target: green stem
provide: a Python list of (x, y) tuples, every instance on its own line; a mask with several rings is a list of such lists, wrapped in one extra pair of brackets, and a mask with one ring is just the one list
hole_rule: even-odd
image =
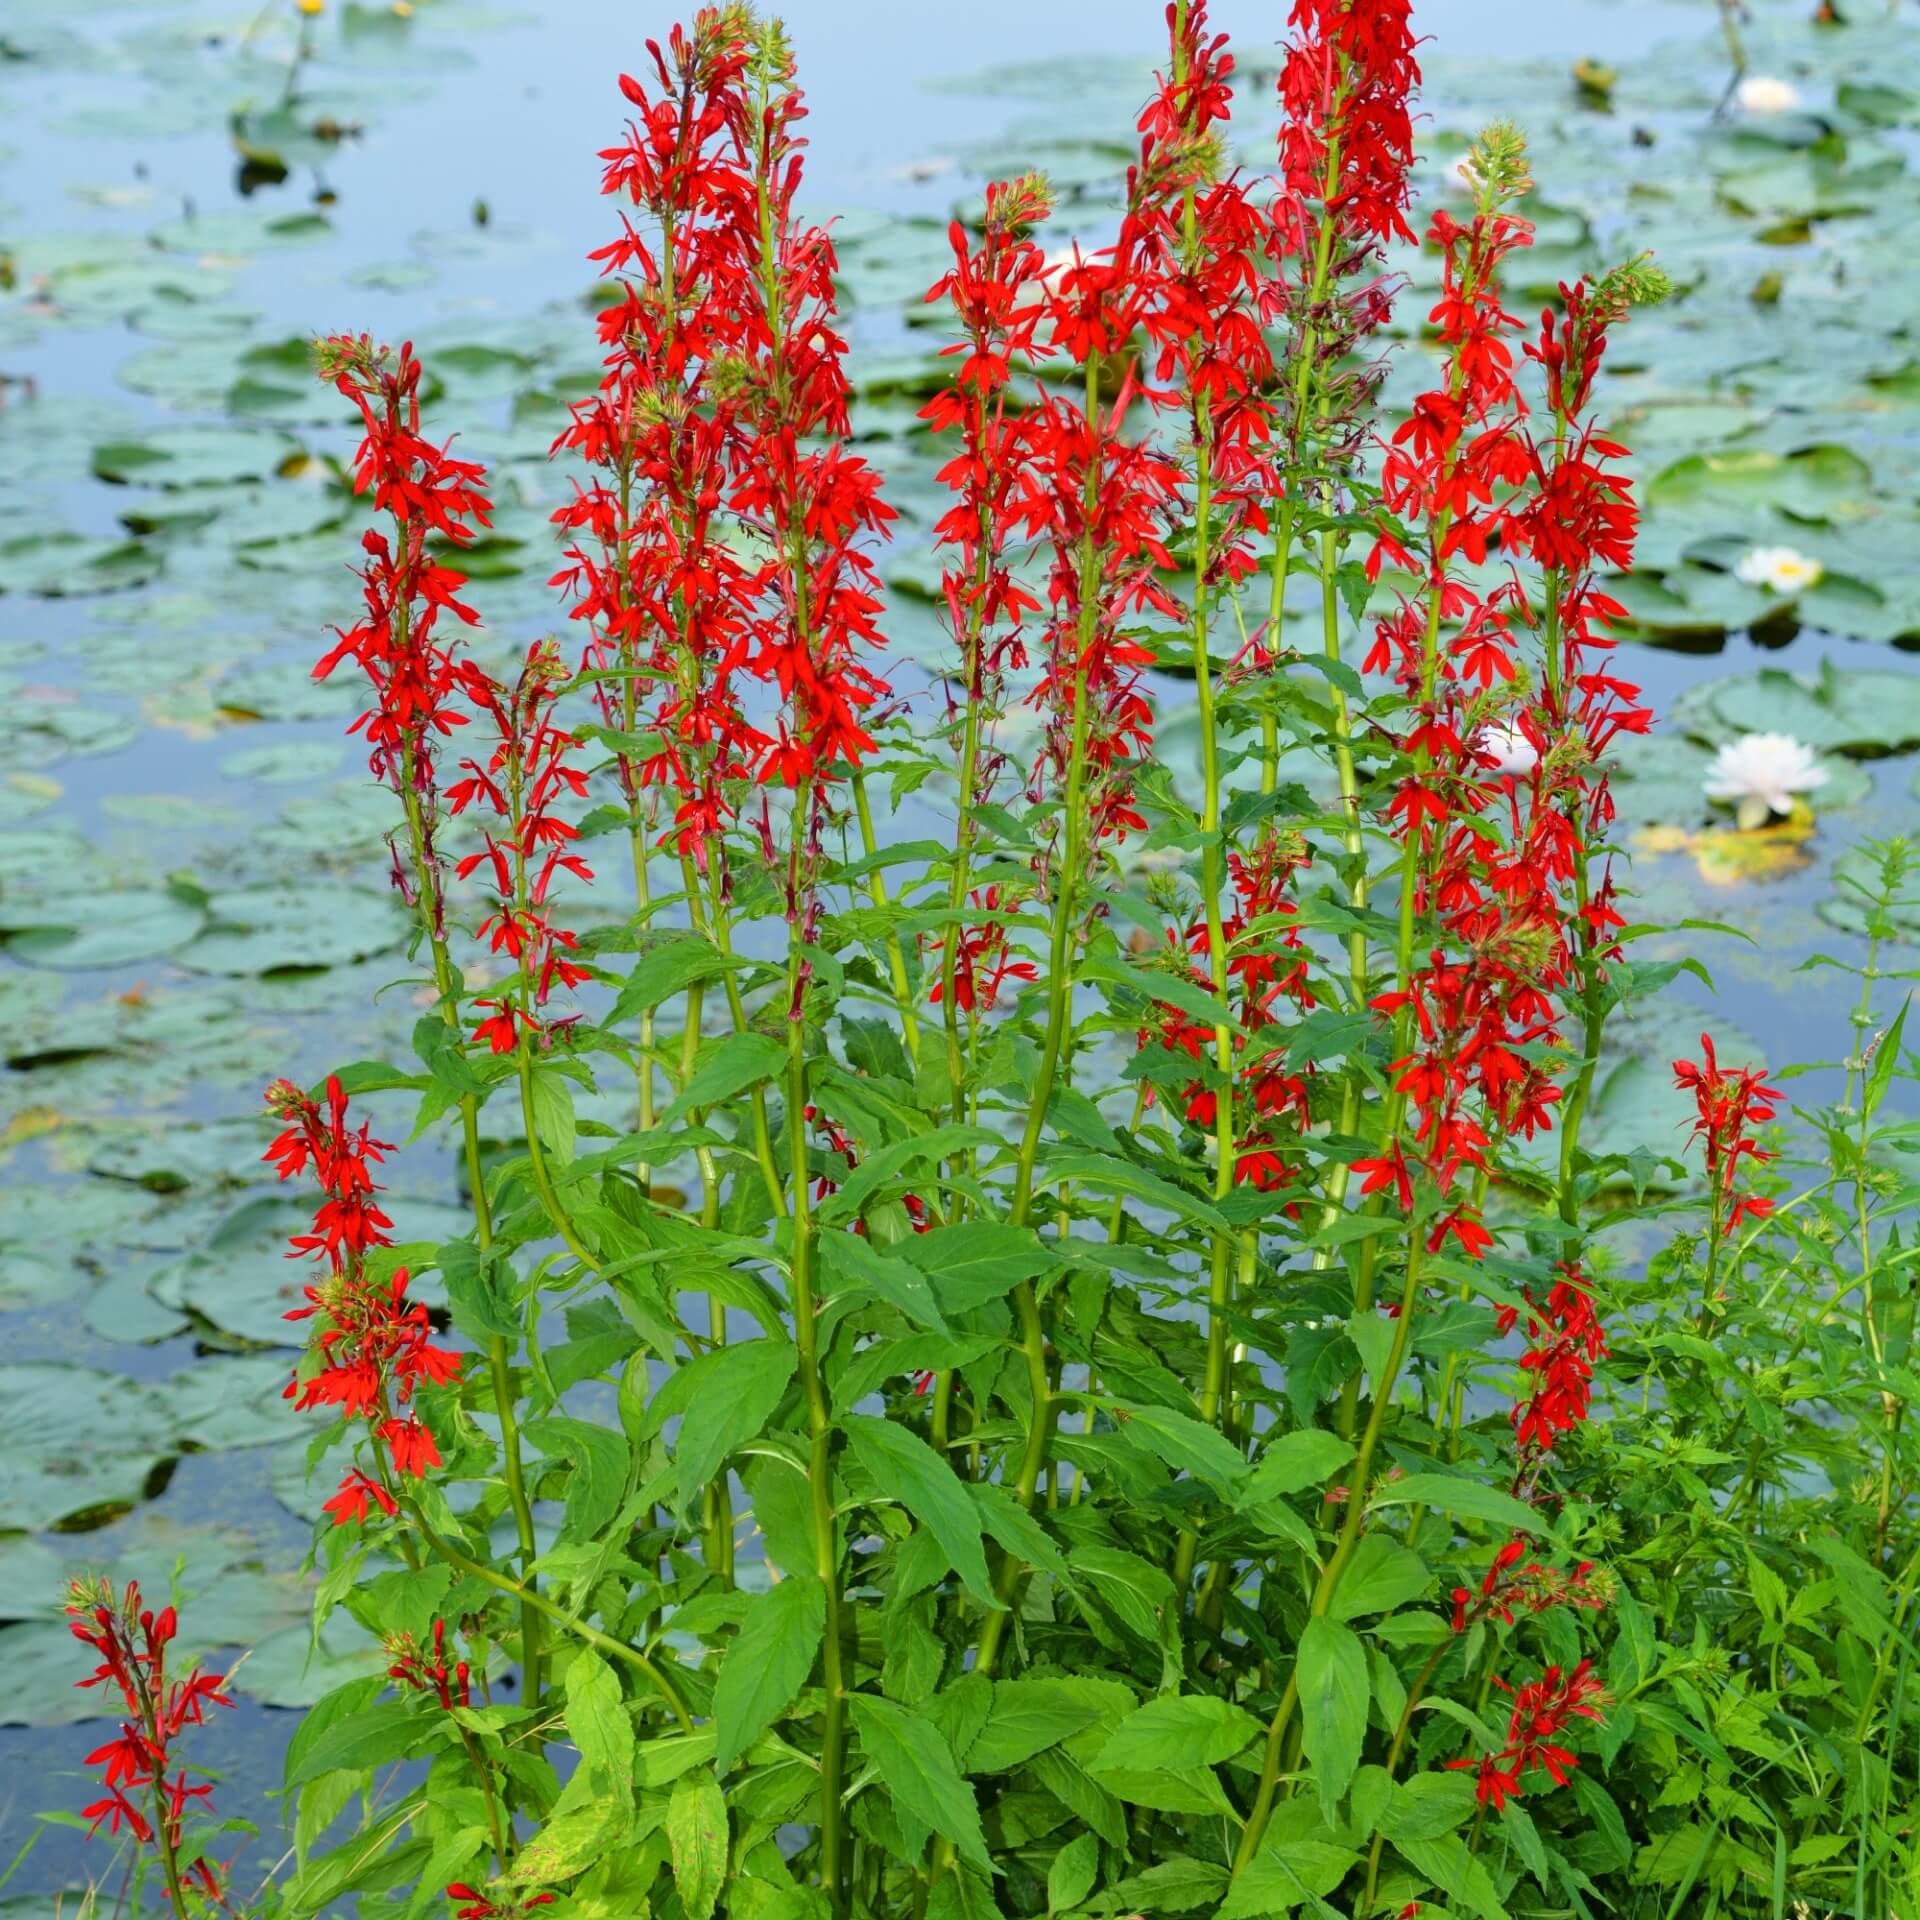
[[(1406, 1275), (1389, 1354), (1375, 1387), (1374, 1399), (1349, 1482), (1349, 1496), (1345, 1520), (1334, 1551), (1320, 1575), (1309, 1608), (1314, 1617), (1326, 1616), (1359, 1542), (1371, 1488), (1373, 1462), (1408, 1348), (1418, 1300), (1421, 1243), (1416, 1236), (1409, 1241)], [(1232, 1866), (1236, 1877), (1256, 1855), (1270, 1819), (1278, 1788), (1285, 1738), (1298, 1698), (1297, 1674), (1290, 1681), (1269, 1725), (1259, 1785)]]

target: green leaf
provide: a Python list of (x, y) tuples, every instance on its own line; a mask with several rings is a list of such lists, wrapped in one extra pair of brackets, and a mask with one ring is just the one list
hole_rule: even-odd
[(577, 1128), (571, 1082), (566, 1076), (549, 1067), (535, 1066), (529, 1084), (533, 1122), (540, 1144), (552, 1159), (564, 1165), (575, 1157)]
[(704, 1052), (702, 1060), (681, 1091), (656, 1123), (664, 1128), (690, 1113), (714, 1108), (779, 1075), (785, 1064), (785, 1050), (764, 1035), (749, 1032), (729, 1035)]
[(1407, 1838), (1394, 1842), (1400, 1853), (1428, 1881), (1445, 1894), (1449, 1907), (1464, 1907), (1484, 1920), (1511, 1920), (1487, 1871), (1456, 1836), (1447, 1835), (1431, 1838)]
[(631, 1794), (634, 1730), (619, 1681), (609, 1664), (588, 1647), (576, 1650), (565, 1674), (565, 1725), (584, 1765), (607, 1774), (607, 1784), (616, 1797), (625, 1798)]
[(1191, 1416), (1156, 1405), (1113, 1403), (1127, 1439), (1146, 1448), (1178, 1472), (1185, 1471), (1209, 1485), (1224, 1502), (1233, 1505), (1249, 1474), (1241, 1453), (1214, 1428)]
[(999, 1610), (988, 1573), (979, 1512), (960, 1479), (936, 1451), (904, 1425), (851, 1413), (840, 1420), (857, 1461), (881, 1490), (931, 1531), (967, 1588), (988, 1607)]
[(927, 1233), (913, 1235), (899, 1245), (899, 1252), (926, 1275), (945, 1312), (961, 1314), (1005, 1295), (1017, 1285), (1034, 1279), (1060, 1263), (1032, 1231), (1002, 1222), (983, 1220), (933, 1228)]
[(1355, 1455), (1354, 1444), (1320, 1428), (1304, 1428), (1284, 1435), (1268, 1445), (1253, 1466), (1251, 1477), (1239, 1493), (1237, 1504), (1243, 1510), (1319, 1485)]
[(1310, 1618), (1299, 1642), (1297, 1670), (1304, 1747), (1324, 1808), (1330, 1808), (1344, 1795), (1357, 1767), (1365, 1735), (1369, 1690), (1364, 1648), (1352, 1629), (1318, 1614)]
[(564, 1523), (560, 1539), (569, 1545), (591, 1542), (621, 1506), (627, 1492), (632, 1457), (623, 1433), (588, 1421), (557, 1415), (527, 1424), (522, 1430), (547, 1458), (572, 1463), (566, 1486)]
[(302, 1786), (332, 1771), (373, 1767), (411, 1756), (438, 1742), (442, 1729), (432, 1718), (422, 1716), (408, 1699), (379, 1701), (329, 1725), (296, 1760), (290, 1753), (286, 1785), (291, 1788)]
[(1360, 1855), (1325, 1841), (1312, 1839), (1283, 1839), (1270, 1834), (1245, 1868), (1237, 1874), (1214, 1920), (1251, 1920), (1252, 1916), (1285, 1913), (1308, 1901), (1319, 1901), (1340, 1884), (1358, 1861)]
[(675, 1784), (668, 1803), (665, 1823), (674, 1880), (688, 1920), (710, 1920), (727, 1872), (729, 1839), (727, 1810), (724, 1797), (712, 1769), (703, 1767), (682, 1776)]
[(703, 935), (683, 934), (641, 955), (621, 988), (608, 1023), (618, 1027), (696, 985), (745, 964), (725, 956)]
[(1048, 1154), (1044, 1165), (1047, 1184), (1073, 1182), (1099, 1191), (1136, 1199), (1152, 1207), (1189, 1219), (1218, 1232), (1231, 1232), (1231, 1225), (1216, 1207), (1171, 1182), (1114, 1156), (1086, 1153)]
[(1246, 1748), (1262, 1732), (1261, 1723), (1243, 1708), (1213, 1695), (1163, 1696), (1147, 1702), (1122, 1721), (1104, 1745), (1094, 1766), (1102, 1773), (1118, 1769), (1180, 1770), (1223, 1762)]
[(825, 1618), (825, 1589), (817, 1578), (792, 1574), (752, 1600), (739, 1632), (726, 1652), (714, 1690), (712, 1708), (716, 1734), (715, 1763), (722, 1774), (784, 1713), (810, 1672), (821, 1641)]
[(827, 1232), (819, 1237), (822, 1262), (829, 1276), (848, 1292), (873, 1294), (895, 1308), (916, 1325), (943, 1335), (951, 1334), (927, 1274), (917, 1265), (877, 1248), (862, 1234)]
[(1103, 1912), (1139, 1914), (1180, 1913), (1215, 1905), (1226, 1891), (1230, 1877), (1227, 1867), (1178, 1853), (1117, 1882), (1103, 1892), (1099, 1904)]
[(1125, 1701), (1131, 1696), (1113, 1683), (1084, 1680), (1071, 1676), (1040, 1676), (995, 1682), (989, 1715), (967, 1752), (967, 1770), (971, 1773), (1005, 1772), (1086, 1729), (1112, 1711), (1115, 1697)]
[(1424, 1561), (1381, 1529), (1363, 1534), (1333, 1594), (1328, 1611), (1335, 1620), (1348, 1621), (1366, 1614), (1390, 1612), (1405, 1602), (1418, 1598), (1431, 1582), (1431, 1573)]
[(874, 1694), (858, 1693), (851, 1698), (852, 1715), (868, 1760), (875, 1766), (881, 1785), (903, 1811), (952, 1842), (962, 1857), (990, 1874), (991, 1864), (973, 1790), (960, 1773), (948, 1741), (932, 1722)]
[(651, 1436), (673, 1412), (682, 1414), (675, 1450), (678, 1503), (684, 1512), (735, 1449), (760, 1432), (784, 1395), (796, 1364), (795, 1349), (783, 1342), (756, 1340), (716, 1349), (677, 1369), (648, 1406), (641, 1437)]
[(1047, 1902), (1049, 1915), (1077, 1907), (1093, 1888), (1099, 1869), (1099, 1839), (1093, 1832), (1082, 1832), (1060, 1849), (1049, 1865), (1047, 1877)]
[(1071, 1589), (1076, 1585), (1070, 1564), (1040, 1522), (1002, 1487), (989, 1482), (968, 1482), (966, 1487), (978, 1507), (985, 1532), (1001, 1547), (1033, 1567), (1053, 1575)]
[(1371, 1505), (1419, 1504), (1458, 1519), (1475, 1519), (1516, 1532), (1543, 1535), (1549, 1531), (1546, 1521), (1537, 1511), (1507, 1493), (1455, 1475), (1428, 1472), (1411, 1474), (1378, 1488), (1372, 1498)]

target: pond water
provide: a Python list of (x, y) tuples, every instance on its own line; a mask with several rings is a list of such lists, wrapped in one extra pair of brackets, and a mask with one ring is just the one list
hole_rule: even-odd
[[(312, 688), (304, 671), (351, 600), (351, 535), (324, 459), (348, 448), (336, 400), (305, 377), (300, 341), (317, 329), (420, 339), (446, 385), (435, 419), (497, 468), (503, 512), (477, 584), (501, 650), (550, 626), (544, 514), (562, 482), (543, 462), (558, 403), (594, 380), (583, 257), (610, 229), (591, 153), (619, 123), (613, 77), (670, 18), (647, 0), (327, 8), (302, 26), (292, 4), (9, 0), (0, 27), (0, 891), (0, 1385), (11, 1413), (0, 1455), (0, 1862), (31, 1835), (37, 1810), (80, 1805), (83, 1755), (97, 1743), (54, 1610), (61, 1568), (95, 1561), (162, 1587), (182, 1554), (199, 1580), (190, 1615), (208, 1645), (257, 1646), (237, 1681), (244, 1700), (194, 1751), (227, 1776), (220, 1804), (263, 1824), (239, 1883), (282, 1851), (271, 1793), (295, 1706), (370, 1658), (346, 1633), (309, 1663), (297, 1566), (315, 1507), (280, 1399), (288, 1209), (257, 1183), (259, 1085), (354, 1057), (403, 1057), (418, 995), (390, 991), (396, 918), (382, 890), (384, 809), (342, 736), (351, 690)], [(1914, 36), (1875, 0), (1823, 35), (1795, 8), (1762, 7), (1744, 31), (1754, 67), (1789, 78), (1805, 105), (1769, 119), (1714, 115), (1730, 75), (1712, 6), (1440, 0), (1419, 15), (1430, 40), (1427, 186), (1482, 119), (1513, 112), (1537, 136), (1542, 283), (1652, 243), (1687, 290), (1672, 310), (1636, 323), (1609, 372), (1652, 502), (1628, 667), (1677, 718), (1622, 778), (1623, 824), (1647, 918), (1724, 920), (1754, 940), (1679, 935), (1720, 977), (1714, 1024), (1777, 1058), (1837, 1058), (1847, 1043), (1845, 982), (1795, 967), (1849, 939), (1830, 876), (1838, 854), (1910, 813), (1920, 691), (1901, 643), (1920, 639), (1920, 547), (1914, 517), (1920, 342), (1912, 339), (1915, 97), (1891, 82)], [(938, 268), (944, 219), (993, 172), (1041, 161), (1072, 191), (1061, 229), (1094, 238), (1159, 29), (1153, 0), (973, 0), (967, 7), (802, 0), (786, 9), (812, 102), (811, 201), (841, 213), (857, 359), (922, 370), (932, 341), (904, 315)], [(1714, 841), (1697, 786), (1714, 740), (1774, 725), (1832, 751), (1816, 835), (1793, 852)], [(859, 414), (907, 514), (894, 577), (904, 652), (938, 663), (922, 583), (930, 462), (884, 381)], [(37, 1916), (111, 1854), (52, 1828), (0, 1896), (0, 1913)], [(1827, 569), (1797, 608), (1739, 582), (1732, 562), (1754, 544), (1793, 544)], [(1682, 1013), (1645, 1032), (1614, 1083), (1616, 1124), (1645, 1126)], [(395, 1162), (410, 1237), (430, 1237), (452, 1194), (450, 1165), (419, 1149)], [(1285, 9), (1236, 0), (1214, 16), (1264, 73)], [(1609, 96), (1573, 86), (1576, 59), (1617, 71)], [(1164, 687), (1170, 744), (1185, 695)]]

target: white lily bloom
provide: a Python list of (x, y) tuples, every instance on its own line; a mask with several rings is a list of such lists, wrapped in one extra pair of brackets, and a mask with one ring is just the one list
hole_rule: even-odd
[(1499, 763), (1493, 771), (1498, 776), (1523, 777), (1531, 773), (1539, 761), (1539, 752), (1527, 735), (1518, 727), (1494, 725), (1481, 730), (1476, 743), (1480, 751), (1494, 756)]
[(1794, 796), (1822, 785), (1829, 776), (1817, 763), (1812, 749), (1788, 735), (1773, 733), (1747, 734), (1719, 748), (1702, 784), (1708, 799), (1737, 807), (1737, 824), (1743, 829), (1758, 828), (1772, 815), (1791, 813)]
[(1824, 572), (1822, 563), (1788, 546), (1753, 548), (1741, 558), (1735, 569), (1738, 578), (1746, 584), (1764, 586), (1781, 595), (1798, 593), (1816, 584)]
[(1751, 75), (1739, 81), (1735, 96), (1742, 110), (1757, 115), (1769, 115), (1793, 111), (1802, 105), (1802, 94), (1789, 82), (1773, 76)]

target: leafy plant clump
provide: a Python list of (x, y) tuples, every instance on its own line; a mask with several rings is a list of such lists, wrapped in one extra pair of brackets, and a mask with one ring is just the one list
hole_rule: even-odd
[[(496, 659), (460, 557), (491, 525), (488, 475), (427, 425), (422, 359), (348, 334), (318, 343), (318, 370), (358, 415), (362, 608), (315, 670), (365, 675), (361, 736), (392, 809), (392, 878), (420, 965), (416, 1058), (269, 1086), (275, 1171), (313, 1196), (295, 1399), (338, 1480), (316, 1534), (316, 1631), (340, 1608), (383, 1638), (387, 1669), (327, 1693), (287, 1749), (292, 1858), (255, 1893), (236, 1890), (171, 1742), (226, 1697), (216, 1676), (165, 1677), (177, 1615), (95, 1582), (73, 1617), (131, 1714), (89, 1811), (156, 1866), (175, 1912), (620, 1916), (1445, 1915), (1899, 1909), (1911, 1892), (1910, 1633), (1908, 1128), (1884, 1112), (1908, 1059), (1879, 999), (1913, 864), (1899, 843), (1860, 866), (1860, 1039), (1797, 1188), (1776, 1139), (1784, 1094), (1706, 1039), (1672, 1069), (1698, 1143), (1588, 1139), (1608, 1029), (1697, 961), (1637, 959), (1609, 843), (1614, 758), (1654, 718), (1614, 660), (1609, 577), (1631, 566), (1637, 510), (1595, 395), (1610, 337), (1666, 285), (1647, 258), (1565, 286), (1535, 323), (1507, 310), (1501, 272), (1531, 238), (1522, 136), (1493, 125), (1463, 163), (1471, 216), (1435, 213), (1430, 382), (1403, 419), (1381, 414), (1388, 243), (1407, 240), (1416, 48), (1404, 0), (1297, 7), (1271, 178), (1227, 162), (1236, 67), (1199, 0), (1176, 0), (1116, 232), (1067, 236), (1044, 179), (996, 182), (934, 287), (953, 345), (920, 417), (946, 450), (941, 684), (914, 694), (888, 656), (883, 482), (851, 438), (832, 233), (800, 218), (802, 101), (783, 30), (739, 5), (706, 9), (651, 53), (605, 165), (603, 376), (555, 444), (578, 478), (559, 520), (567, 633)], [(464, 1179), (471, 1229), (421, 1240), (381, 1186), (404, 1096)], [(1167, 743), (1166, 688), (1197, 699), (1197, 759)], [(1288, 604), (1318, 616), (1315, 647), (1286, 638)]]

